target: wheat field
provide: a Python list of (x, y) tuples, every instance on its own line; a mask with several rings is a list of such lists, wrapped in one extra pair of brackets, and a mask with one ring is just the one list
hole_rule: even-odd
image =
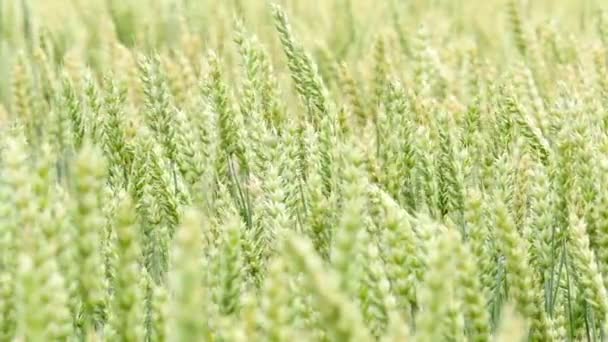
[(386, 0), (0, 0), (0, 341), (149, 341), (153, 342), (250, 341), (396, 342), (401, 341), (608, 341), (608, 4), (599, 0), (434, 0), (424, 1)]

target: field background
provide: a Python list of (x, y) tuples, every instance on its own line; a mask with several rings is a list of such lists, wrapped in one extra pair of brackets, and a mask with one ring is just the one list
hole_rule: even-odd
[[(235, 14), (240, 14), (274, 56), (280, 55), (280, 49), (266, 1), (230, 0), (226, 1), (152, 0), (1, 0), (0, 5), (0, 56), (4, 73), (10, 73), (10, 64), (16, 52), (32, 44), (33, 35), (40, 30), (48, 30), (61, 55), (67, 54), (73, 58), (89, 60), (95, 69), (109, 65), (111, 43), (117, 41), (149, 51), (160, 51), (187, 45), (184, 50), (201, 49), (216, 49), (222, 54), (229, 55), (228, 63), (234, 60), (235, 50), (228, 48)], [(377, 35), (386, 32), (404, 48), (422, 25), (434, 33), (430, 37), (439, 45), (454, 49), (463, 48), (476, 41), (480, 55), (500, 58), (501, 63), (511, 63), (517, 53), (505, 32), (509, 24), (506, 8), (507, 0), (460, 0), (400, 1), (332, 0), (290, 1), (279, 1), (292, 16), (292, 21), (303, 44), (319, 58), (329, 57), (355, 64), (365, 64)], [(555, 29), (582, 42), (597, 31), (598, 13), (608, 6), (599, 0), (539, 0), (523, 2), (522, 9), (531, 28), (541, 24), (547, 29)], [(6, 101), (8, 94), (7, 77), (0, 80), (0, 98)], [(181, 33), (186, 29), (197, 37), (194, 42), (185, 41)]]
[(426, 342), (445, 341), (604, 341), (608, 335), (608, 2), (597, 0), (376, 1), (368, 0), (257, 1), (253, 0), (0, 0), (0, 341), (25, 341), (214, 341)]

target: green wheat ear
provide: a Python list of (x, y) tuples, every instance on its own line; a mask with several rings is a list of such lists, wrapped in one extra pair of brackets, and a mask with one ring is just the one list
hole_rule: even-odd
[(22, 129), (17, 128), (8, 139), (3, 139), (3, 147), (2, 160), (3, 164), (2, 175), (5, 180), (2, 184), (3, 202), (3, 212), (7, 215), (3, 216), (2, 228), (3, 238), (6, 249), (2, 251), (3, 260), (2, 275), (2, 314), (4, 318), (1, 325), (2, 336), (12, 340), (15, 336), (18, 319), (17, 302), (15, 298), (17, 291), (17, 279), (19, 268), (19, 259), (23, 252), (23, 228), (27, 227), (31, 231), (37, 210), (36, 205), (38, 201), (33, 200), (33, 193), (32, 184), (28, 181), (28, 176), (33, 176), (28, 164), (27, 146)]
[(450, 313), (450, 302), (456, 300), (451, 296), (451, 292), (456, 290), (454, 287), (454, 279), (449, 277), (454, 277), (454, 273), (449, 271), (455, 266), (455, 261), (451, 257), (456, 250), (459, 242), (458, 235), (453, 231), (449, 230), (440, 234), (430, 243), (427, 264), (428, 269), (421, 284), (420, 295), (420, 305), (422, 309), (416, 320), (417, 331), (416, 332), (416, 339), (422, 341), (433, 341), (440, 340), (452, 332), (449, 331), (449, 324), (442, 324), (438, 326), (434, 323), (437, 317), (443, 317), (443, 321)]
[(575, 214), (571, 214), (569, 219), (571, 231), (571, 242), (572, 246), (571, 251), (573, 259), (573, 265), (580, 273), (580, 284), (583, 295), (583, 300), (588, 303), (597, 314), (597, 319), (599, 326), (603, 328), (607, 324), (608, 300), (602, 277), (599, 271), (595, 256), (589, 245), (589, 237), (587, 233), (584, 221), (578, 218)]
[(268, 268), (267, 275), (264, 279), (261, 295), (256, 311), (256, 323), (260, 324), (263, 336), (270, 341), (276, 341), (276, 342), (295, 337), (295, 333), (290, 326), (290, 321), (291, 311), (288, 305), (291, 299), (288, 284), (288, 277), (286, 260), (280, 256), (270, 261)]
[(205, 312), (209, 294), (205, 293), (211, 289), (203, 288), (204, 278), (202, 270), (203, 265), (202, 261), (204, 244), (202, 232), (204, 222), (197, 211), (190, 209), (185, 213), (183, 222), (177, 230), (172, 252), (172, 269), (169, 279), (169, 289), (172, 295), (168, 304), (167, 330), (168, 340), (181, 341), (207, 341), (210, 333), (206, 321), (199, 319), (199, 315)]
[(18, 119), (24, 126), (26, 137), (30, 144), (36, 144), (37, 138), (35, 141), (36, 129), (36, 124), (37, 126), (34, 110), (34, 101), (33, 86), (30, 72), (25, 55), (20, 53), (15, 64), (12, 76), (12, 103), (11, 110), (13, 117)]
[(529, 44), (527, 34), (525, 31), (520, 5), (520, 2), (517, 0), (512, 0), (508, 2), (507, 9), (508, 18), (514, 41), (517, 48), (522, 56), (527, 57), (529, 48)]
[(308, 240), (289, 233), (286, 238), (283, 254), (295, 269), (303, 273), (306, 288), (314, 295), (316, 305), (321, 316), (321, 324), (330, 339), (334, 340), (347, 341), (370, 340), (371, 338), (356, 307), (348, 300), (348, 296), (340, 290), (340, 281), (335, 273), (324, 270), (322, 260), (314, 251), (312, 244)]
[(109, 303), (108, 336), (125, 341), (141, 341), (145, 335), (144, 291), (140, 285), (143, 272), (140, 262), (141, 254), (138, 241), (136, 211), (131, 199), (124, 193), (119, 193), (118, 198), (116, 220), (114, 227), (116, 237), (114, 249), (117, 259), (117, 263), (112, 286), (114, 294)]
[(292, 31), (288, 18), (280, 6), (273, 4), (272, 11), (275, 21), (275, 25), (280, 38), (291, 74), (293, 80), (298, 93), (304, 100), (310, 119), (316, 126), (322, 117), (328, 114), (329, 108), (326, 89), (322, 79), (318, 72), (317, 67), (311, 58), (295, 40)]
[(499, 192), (496, 198), (497, 202), (495, 207), (496, 223), (497, 228), (496, 235), (500, 249), (506, 259), (507, 280), (510, 282), (511, 294), (521, 315), (530, 321), (531, 328), (530, 335), (531, 338), (541, 340), (555, 340), (555, 332), (551, 319), (542, 308), (542, 299), (539, 293), (540, 289), (537, 283), (534, 282), (534, 274), (529, 264), (529, 257), (527, 243), (519, 234), (504, 204), (504, 195)]
[(78, 272), (77, 286), (78, 296), (81, 301), (82, 332), (86, 334), (92, 333), (102, 321), (105, 315), (107, 288), (102, 252), (104, 219), (102, 212), (102, 198), (106, 173), (106, 163), (99, 149), (87, 143), (81, 150), (75, 161), (74, 170), (75, 177), (73, 186), (74, 196), (74, 202), (72, 206), (72, 217), (78, 237), (76, 241), (77, 249), (77, 258), (81, 261), (77, 262)]

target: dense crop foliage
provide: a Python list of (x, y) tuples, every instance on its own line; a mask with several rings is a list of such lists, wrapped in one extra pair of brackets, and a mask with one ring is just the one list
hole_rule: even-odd
[(608, 19), (599, 0), (528, 1), (505, 0), (415, 1), (332, 0), (268, 2), (252, 0), (0, 0), (0, 341), (481, 341), (598, 341), (608, 339)]

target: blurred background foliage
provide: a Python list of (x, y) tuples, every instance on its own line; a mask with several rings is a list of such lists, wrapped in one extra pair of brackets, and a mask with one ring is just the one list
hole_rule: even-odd
[[(192, 59), (201, 59), (201, 50), (215, 50), (228, 66), (237, 63), (237, 52), (232, 43), (235, 17), (241, 17), (250, 31), (255, 33), (268, 49), (277, 68), (286, 68), (281, 62), (281, 48), (273, 27), (268, 1), (258, 0), (0, 0), (0, 75), (0, 102), (10, 108), (10, 74), (17, 55), (24, 54), (34, 64), (35, 49), (41, 48), (57, 70), (62, 64), (71, 67), (87, 67), (99, 76), (109, 71), (120, 75), (125, 56), (137, 52), (168, 54), (179, 51)], [(386, 0), (277, 0), (289, 14), (299, 39), (316, 60), (329, 86), (336, 85), (332, 80), (333, 66), (343, 62), (362, 73), (373, 57), (374, 42), (381, 35), (385, 40), (395, 65), (407, 70), (408, 58), (416, 51), (415, 38), (422, 31), (427, 33), (429, 44), (441, 47), (442, 61), (458, 63), (451, 51), (465, 51), (474, 47), (479, 57), (510, 64), (519, 53), (513, 47), (513, 40), (507, 35), (509, 22), (506, 0), (430, 0), (426, 1)], [(527, 0), (522, 7), (527, 27), (533, 28), (538, 35), (557, 35), (566, 40), (575, 38), (579, 41), (597, 34), (600, 15), (608, 6), (603, 0)]]

